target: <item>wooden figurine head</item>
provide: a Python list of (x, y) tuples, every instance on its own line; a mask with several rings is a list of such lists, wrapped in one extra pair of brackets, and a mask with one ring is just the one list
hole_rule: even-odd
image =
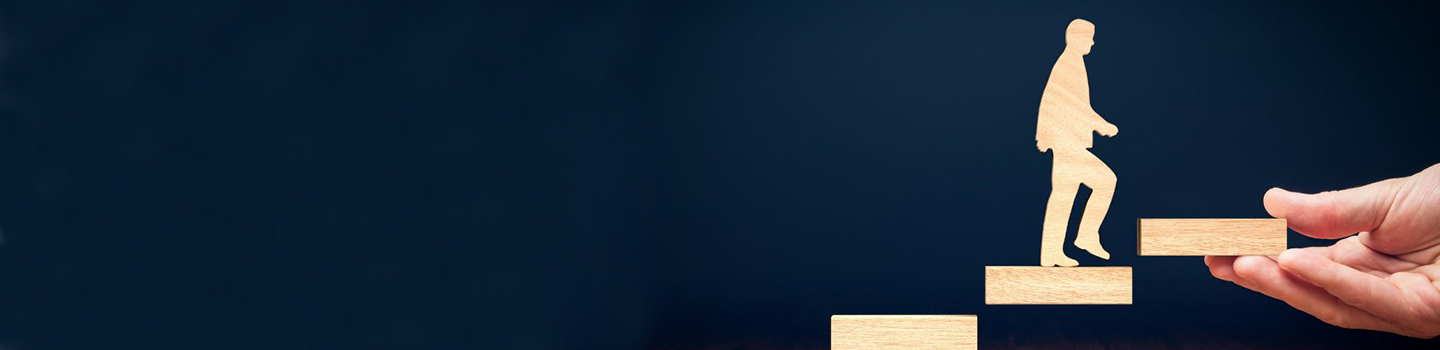
[(1090, 53), (1090, 50), (1094, 43), (1095, 26), (1091, 22), (1081, 19), (1075, 19), (1068, 26), (1066, 32), (1066, 50), (1074, 50), (1083, 55)]

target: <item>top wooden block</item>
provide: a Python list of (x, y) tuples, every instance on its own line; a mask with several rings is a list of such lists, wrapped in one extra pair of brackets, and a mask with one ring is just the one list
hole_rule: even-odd
[(1137, 254), (1141, 256), (1192, 256), (1215, 255), (1229, 256), (1244, 255), (1278, 255), (1287, 248), (1287, 222), (1283, 219), (1139, 219), (1138, 226)]

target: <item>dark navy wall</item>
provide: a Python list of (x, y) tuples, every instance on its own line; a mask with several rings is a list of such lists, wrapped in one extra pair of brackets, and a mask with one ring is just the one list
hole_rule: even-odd
[[(1273, 300), (1210, 277), (1200, 258), (1138, 258), (1133, 255), (1135, 217), (1262, 217), (1261, 195), (1272, 185), (1305, 192), (1342, 188), (1418, 171), (1440, 160), (1437, 144), (1437, 6), (1431, 3), (1337, 4), (1309, 2), (1164, 4), (1151, 2), (970, 4), (953, 2), (484, 2), (224, 1), (197, 2), (5, 1), (0, 9), (0, 346), (17, 349), (640, 348), (682, 339), (770, 338), (824, 341), (831, 313), (980, 313), (984, 338), (1024, 335), (1028, 324), (1071, 326), (1119, 338), (1175, 329), (1278, 345), (1300, 337), (1353, 347), (1429, 345), (1376, 333), (1332, 328)], [(982, 301), (982, 266), (1035, 264), (1051, 160), (1034, 149), (1035, 116), (1044, 83), (1073, 18), (1095, 22), (1097, 46), (1087, 58), (1094, 108), (1121, 130), (1115, 138), (1098, 138), (1094, 150), (1119, 176), (1117, 195), (1101, 234), (1113, 260), (1082, 259), (1082, 264), (1135, 266), (1135, 305), (1124, 307), (986, 307)], [(1291, 245), (1319, 244), (1295, 235)]]

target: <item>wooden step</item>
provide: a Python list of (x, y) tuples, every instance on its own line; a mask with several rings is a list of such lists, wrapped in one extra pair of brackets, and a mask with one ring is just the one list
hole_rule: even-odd
[(1137, 254), (1141, 256), (1192, 256), (1215, 255), (1231, 256), (1240, 255), (1278, 255), (1287, 248), (1287, 224), (1285, 219), (1138, 219)]
[(875, 350), (965, 349), (970, 350), (978, 349), (978, 318), (974, 315), (834, 315), (831, 319), (831, 350)]
[(1077, 305), (1128, 305), (1132, 303), (1132, 284), (1133, 272), (1131, 267), (1050, 267), (1028, 266), (986, 266), (985, 271), (985, 304), (990, 305), (1023, 305), (1027, 304), (1064, 305), (1068, 304)]

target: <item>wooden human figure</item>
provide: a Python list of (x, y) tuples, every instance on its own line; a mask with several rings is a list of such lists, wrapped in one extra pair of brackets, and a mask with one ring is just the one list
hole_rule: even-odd
[(1039, 108), (1036, 140), (1040, 152), (1053, 151), (1052, 191), (1049, 197), (1042, 232), (1041, 266), (1077, 266), (1078, 262), (1063, 254), (1064, 239), (1074, 199), (1081, 183), (1092, 190), (1079, 226), (1075, 245), (1102, 259), (1109, 259), (1109, 253), (1104, 250), (1100, 242), (1098, 231), (1111, 203), (1117, 177), (1108, 166), (1088, 150), (1092, 145), (1093, 131), (1108, 137), (1118, 133), (1118, 128), (1105, 120), (1091, 108), (1088, 81), (1083, 56), (1089, 54), (1093, 45), (1094, 24), (1077, 18), (1066, 28), (1066, 46), (1053, 68), (1046, 85)]

